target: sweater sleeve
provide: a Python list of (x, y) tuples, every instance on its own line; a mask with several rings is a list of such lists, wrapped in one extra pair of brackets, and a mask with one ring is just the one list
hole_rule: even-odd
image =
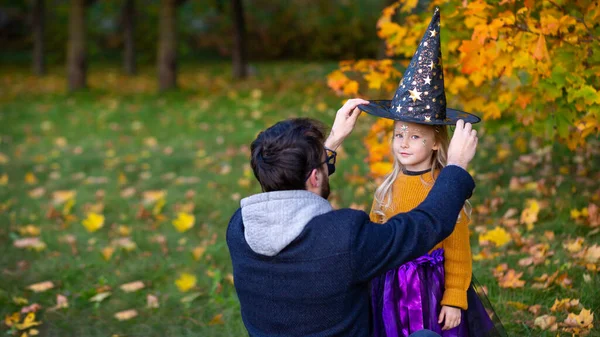
[(475, 184), (468, 172), (458, 166), (448, 166), (443, 169), (427, 197), (421, 204), (409, 212), (395, 215), (382, 225), (375, 224), (367, 219), (353, 228), (351, 236), (352, 267), (354, 272), (354, 279), (359, 282), (367, 281), (385, 272), (426, 253), (450, 234), (454, 229), (458, 215), (465, 202), (471, 195)]
[(472, 270), (472, 259), (469, 238), (469, 230), (468, 225), (470, 221), (463, 209), (457, 223), (455, 229), (449, 237), (443, 241), (442, 245), (444, 250), (445, 285), (445, 289), (441, 304), (444, 305), (458, 307), (464, 310), (468, 308), (467, 299), (467, 290), (471, 282)]

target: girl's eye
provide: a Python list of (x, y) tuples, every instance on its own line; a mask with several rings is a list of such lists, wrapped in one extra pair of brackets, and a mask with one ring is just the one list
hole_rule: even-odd
[(395, 137), (398, 138), (403, 138), (403, 135), (399, 133), (400, 134), (396, 134)]
[(412, 138), (412, 139), (416, 139), (414, 140), (421, 138), (417, 135), (413, 135)]

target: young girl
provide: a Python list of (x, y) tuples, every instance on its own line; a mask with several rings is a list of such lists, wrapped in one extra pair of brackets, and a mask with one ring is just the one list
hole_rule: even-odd
[[(471, 283), (472, 267), (468, 225), (470, 221), (469, 208), (467, 204), (458, 218), (454, 232), (446, 239), (431, 250), (430, 254), (418, 258), (373, 280), (372, 285), (372, 298), (374, 330), (376, 336), (406, 336), (421, 329), (429, 329), (446, 336), (490, 336), (483, 331), (493, 329), (493, 324), (489, 319), (476, 294), (468, 295)], [(394, 157), (393, 171), (387, 176), (376, 191), (371, 214), (372, 221), (382, 223), (397, 213), (410, 211), (425, 199), (437, 176), (446, 163), (446, 155), (449, 142), (447, 128), (444, 124), (434, 126), (398, 121), (395, 125), (393, 134), (392, 149)], [(466, 318), (467, 313), (475, 324), (489, 323), (475, 332)]]
[[(468, 202), (458, 217), (454, 232), (425, 255), (373, 279), (371, 287), (374, 336), (406, 336), (421, 329), (428, 329), (447, 337), (505, 336), (503, 329), (481, 289), (472, 282), (472, 265), (469, 237), (470, 208)], [(449, 143), (447, 127), (460, 119), (476, 124), (480, 118), (467, 113), (446, 108), (439, 35), (439, 10), (435, 10), (432, 20), (400, 84), (392, 101), (373, 101), (359, 108), (373, 115), (395, 120), (392, 144), (393, 170), (376, 190), (371, 215), (372, 221), (382, 223), (397, 213), (410, 211), (425, 199), (440, 172), (446, 164)]]

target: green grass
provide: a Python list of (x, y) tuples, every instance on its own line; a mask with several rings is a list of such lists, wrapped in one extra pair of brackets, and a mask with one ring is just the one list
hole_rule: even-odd
[[(180, 78), (181, 90), (155, 95), (154, 73), (147, 69), (131, 80), (119, 74), (117, 66), (104, 65), (91, 68), (90, 90), (70, 95), (64, 92), (63, 69), (55, 69), (44, 79), (31, 78), (25, 69), (3, 69), (0, 73), (0, 127), (2, 140), (0, 152), (9, 159), (0, 165), (0, 177), (6, 173), (9, 182), (0, 186), (0, 313), (3, 317), (21, 309), (12, 298), (22, 297), (43, 307), (37, 314), (42, 336), (237, 336), (245, 334), (234, 289), (227, 279), (231, 266), (224, 236), (229, 217), (239, 205), (239, 199), (261, 191), (249, 168), (248, 146), (259, 131), (279, 120), (296, 116), (314, 117), (330, 125), (342, 101), (326, 87), (325, 76), (336, 64), (277, 63), (257, 65), (258, 75), (245, 82), (231, 80), (228, 64), (183, 65)], [(479, 253), (478, 231), (495, 227), (509, 208), (523, 209), (528, 198), (547, 202), (531, 232), (517, 224), (518, 232), (537, 243), (547, 242), (555, 255), (536, 267), (520, 267), (516, 262), (528, 254), (516, 243), (490, 250), (501, 254), (492, 260), (474, 261), (474, 274), (488, 289), (491, 300), (511, 336), (556, 336), (533, 328), (534, 315), (511, 305), (510, 301), (542, 306), (541, 314), (548, 313), (556, 298), (579, 298), (583, 306), (598, 314), (600, 305), (598, 273), (584, 270), (561, 246), (567, 238), (584, 237), (586, 247), (600, 241), (592, 229), (569, 218), (570, 210), (598, 202), (597, 141), (573, 154), (558, 144), (551, 145), (551, 152), (536, 164), (519, 164), (515, 140), (522, 136), (528, 142), (524, 153), (538, 153), (544, 146), (510, 121), (498, 121), (480, 126), (480, 149), (472, 166), (477, 182), (472, 230), (473, 254)], [(363, 140), (374, 118), (363, 115), (355, 132), (347, 139), (332, 182), (332, 202), (338, 207), (356, 206), (368, 209), (376, 183), (368, 177), (366, 185), (352, 176), (369, 177)], [(54, 190), (76, 190), (73, 218), (68, 224), (47, 217)], [(165, 190), (167, 194), (161, 222), (137, 217), (144, 190)], [(46, 249), (40, 252), (13, 248), (13, 241), (21, 236), (18, 229), (28, 224), (39, 226)], [(524, 273), (525, 288), (501, 290), (491, 270), (501, 263)], [(118, 236), (118, 225), (130, 226), (137, 249), (130, 251), (117, 249), (107, 262), (99, 252)], [(177, 232), (171, 223), (181, 203), (194, 203), (195, 227), (184, 233)], [(572, 281), (570, 289), (555, 285), (543, 290), (532, 289), (533, 278), (558, 271), (567, 273)], [(105, 227), (91, 234), (81, 225), (90, 204), (104, 203)], [(529, 176), (550, 191), (508, 189), (511, 177)], [(174, 282), (183, 271), (197, 276), (197, 286), (187, 294), (179, 291)], [(99, 304), (88, 301), (102, 286), (110, 286), (113, 295)], [(29, 284), (51, 280), (56, 288), (37, 294), (26, 288)], [(134, 293), (124, 293), (118, 285), (139, 280), (147, 287)], [(117, 321), (112, 315), (126, 309), (136, 309), (139, 315), (131, 320)], [(69, 298), (69, 308), (50, 311), (59, 293)], [(146, 295), (158, 296), (160, 308), (146, 308)], [(207, 248), (201, 259), (196, 261), (191, 252), (198, 245)], [(74, 235), (76, 252), (60, 238), (67, 234)], [(151, 239), (159, 234), (165, 236), (167, 251)], [(181, 299), (194, 291), (201, 295), (191, 302), (182, 304)], [(508, 157), (498, 160), (498, 146), (506, 146)], [(209, 324), (217, 314), (222, 314), (223, 324)], [(544, 239), (544, 231), (555, 232), (555, 240)], [(136, 193), (124, 198), (121, 193), (131, 187)], [(26, 183), (26, 174), (33, 174), (38, 182)], [(44, 194), (36, 198), (29, 195), (36, 188)], [(566, 318), (566, 312), (556, 314), (560, 323)], [(105, 195), (100, 201), (96, 193), (101, 190)], [(190, 190), (196, 193), (188, 199), (186, 195)], [(600, 335), (598, 328), (589, 335)], [(584, 175), (577, 167), (588, 169)]]

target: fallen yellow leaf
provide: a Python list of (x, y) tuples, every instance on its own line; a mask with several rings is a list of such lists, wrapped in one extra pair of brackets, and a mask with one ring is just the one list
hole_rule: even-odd
[(41, 322), (37, 321), (35, 321), (35, 313), (31, 312), (32, 313), (28, 313), (26, 317), (24, 318), (22, 323), (18, 323), (14, 326), (19, 330), (25, 330), (30, 328), (41, 324)]
[(186, 231), (193, 227), (195, 222), (195, 216), (191, 214), (183, 212), (180, 212), (177, 219), (173, 220), (173, 224), (177, 231), (181, 233)]
[(573, 314), (575, 313), (570, 313), (564, 322), (567, 326), (580, 328), (589, 329), (593, 328), (593, 321), (594, 315), (591, 311), (586, 309), (582, 309), (579, 315)]
[(82, 221), (82, 225), (85, 227), (88, 232), (94, 232), (98, 230), (104, 226), (104, 223), (105, 219), (103, 215), (92, 212), (88, 213), (88, 214), (87, 218)]
[(484, 245), (488, 242), (492, 242), (498, 247), (505, 245), (511, 241), (511, 236), (507, 231), (500, 227), (495, 227), (494, 229), (486, 232), (482, 234), (480, 234), (479, 239), (480, 244)]
[(175, 281), (175, 283), (178, 288), (181, 292), (186, 292), (195, 287), (197, 281), (196, 276), (186, 273), (182, 273), (184, 274), (181, 274), (180, 278)]

